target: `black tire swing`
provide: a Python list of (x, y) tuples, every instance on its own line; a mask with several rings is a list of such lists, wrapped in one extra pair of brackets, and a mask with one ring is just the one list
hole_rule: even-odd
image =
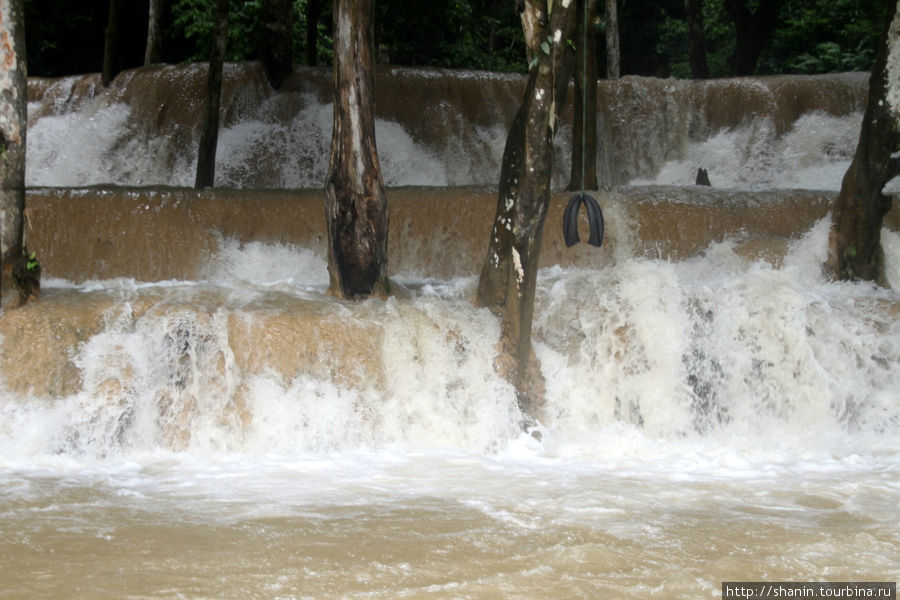
[(582, 191), (570, 199), (563, 216), (563, 232), (566, 246), (571, 247), (580, 241), (577, 228), (579, 211), (583, 203), (585, 207), (588, 218), (590, 231), (588, 244), (597, 247), (601, 247), (604, 233), (604, 220), (601, 209), (596, 199)]
[(582, 109), (582, 125), (581, 180), (581, 191), (570, 199), (563, 215), (563, 234), (566, 246), (571, 247), (580, 241), (577, 228), (579, 212), (582, 205), (585, 206), (588, 219), (590, 232), (588, 242), (591, 246), (600, 247), (604, 236), (604, 220), (602, 211), (596, 199), (585, 191), (585, 187), (586, 106), (587, 26), (587, 0), (584, 4), (582, 42), (583, 59), (582, 70), (582, 92), (583, 96)]

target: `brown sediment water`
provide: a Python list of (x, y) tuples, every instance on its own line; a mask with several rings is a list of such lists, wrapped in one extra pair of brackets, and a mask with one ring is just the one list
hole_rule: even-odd
[[(466, 478), (481, 489), (466, 492), (445, 479), (443, 491), (427, 484), (396, 499), (379, 495), (377, 477), (408, 478), (401, 467), (375, 469), (371, 477), (334, 467), (349, 480), (329, 502), (301, 499), (292, 504), (279, 486), (319, 485), (322, 477), (314, 461), (298, 460), (282, 468), (262, 467), (267, 479), (239, 469), (192, 473), (196, 482), (182, 481), (187, 475), (163, 464), (155, 468), (162, 483), (158, 489), (140, 486), (154, 475), (153, 471), (132, 473), (137, 491), (116, 482), (114, 473), (99, 473), (80, 482), (48, 476), (28, 481), (30, 500), (0, 504), (6, 517), (0, 521), (0, 548), (5, 558), (0, 583), (11, 597), (118, 599), (179, 597), (228, 599), (261, 598), (463, 598), (483, 600), (494, 598), (568, 599), (581, 597), (672, 598), (719, 597), (721, 581), (893, 581), (897, 541), (890, 527), (878, 527), (893, 511), (872, 489), (873, 479), (859, 476), (778, 484), (773, 481), (695, 483), (621, 477), (606, 473), (580, 474), (580, 493), (597, 498), (588, 503), (548, 471), (543, 481), (550, 486), (527, 489), (509, 475), (490, 471), (516, 465), (429, 465)], [(218, 477), (222, 485), (237, 486), (229, 499), (203, 498), (198, 492)], [(251, 479), (278, 499), (260, 500), (240, 488), (241, 479)]]
[[(748, 138), (701, 158), (710, 171), (715, 186), (723, 177), (741, 182), (741, 187), (771, 186), (782, 174), (776, 163), (802, 153), (801, 163), (849, 160), (842, 139), (817, 139), (825, 131), (820, 122), (801, 122), (805, 118), (843, 119), (861, 115), (868, 80), (863, 72), (817, 76), (785, 76), (694, 81), (633, 77), (598, 83), (598, 174), (607, 185), (622, 185), (634, 180), (652, 180), (667, 162), (689, 159), (690, 147), (722, 134)], [(123, 72), (106, 88), (99, 86), (97, 74), (29, 82), (31, 153), (28, 185), (145, 184), (190, 185), (202, 103), (205, 64), (191, 65), (156, 65)], [(389, 185), (496, 185), (505, 135), (525, 86), (522, 75), (382, 66), (376, 74), (376, 116), (382, 168)], [(223, 76), (223, 105), (217, 176), (222, 185), (245, 188), (314, 187), (324, 180), (330, 139), (330, 69), (299, 67), (278, 92), (269, 87), (258, 63), (228, 63)], [(553, 184), (562, 189), (568, 179), (571, 142), (571, 97), (569, 93), (557, 142)], [(788, 150), (776, 148), (796, 127), (806, 139)], [(734, 162), (758, 163), (736, 178)], [(813, 175), (802, 181), (821, 187)]]
[[(64, 278), (74, 282), (127, 276), (143, 281), (204, 279), (210, 262), (225, 240), (293, 245), (326, 256), (322, 192), (315, 190), (257, 190), (93, 187), (76, 189), (36, 188), (28, 191), (29, 245), (41, 258), (45, 276)], [(601, 250), (583, 243), (567, 249), (562, 238), (562, 213), (570, 194), (554, 192), (545, 228), (541, 265), (596, 267), (608, 264), (618, 256), (649, 256), (666, 259), (679, 259), (697, 255), (712, 243), (734, 238), (751, 254), (777, 261), (785, 253), (785, 241), (796, 238), (829, 213), (835, 194), (827, 192), (801, 191), (748, 192), (700, 188), (630, 187), (594, 192), (605, 214), (606, 236)], [(496, 191), (486, 188), (455, 188), (407, 187), (388, 190), (391, 219), (389, 265), (393, 276), (446, 279), (477, 274), (483, 261), (496, 204)], [(586, 239), (586, 215), (581, 214), (582, 239)]]
[[(254, 189), (36, 185), (27, 192), (29, 246), (41, 258), (46, 284), (40, 299), (0, 316), (0, 595), (15, 598), (384, 598), (718, 598), (723, 581), (891, 581), (900, 557), (897, 480), (900, 475), (900, 303), (894, 290), (825, 280), (821, 274), (835, 192), (650, 186), (594, 191), (607, 219), (604, 247), (563, 246), (561, 218), (569, 193), (554, 192), (544, 234), (532, 336), (548, 392), (538, 435), (523, 431), (514, 389), (493, 370), (501, 328), (497, 317), (472, 302), (497, 200), (492, 187), (391, 186), (390, 271), (402, 293), (352, 303), (328, 297), (322, 191), (275, 189), (284, 173), (307, 169), (313, 182), (322, 150), (280, 162), (282, 124), (314, 104), (295, 136), (312, 137), (330, 89), (328, 70), (299, 70), (279, 95), (268, 89), (257, 64), (226, 68), (224, 128), (244, 140), (260, 127), (261, 159), (239, 155), (222, 172)], [(817, 78), (785, 77), (699, 82), (630, 78), (600, 86), (606, 182), (648, 175), (690, 143), (726, 129), (781, 134), (812, 113), (847, 115), (859, 110), (864, 77), (848, 74)], [(92, 116), (121, 128), (97, 160), (134, 185), (145, 176), (143, 158), (160, 151), (159, 183), (173, 183), (192, 145), (203, 65), (130, 70), (102, 91), (95, 76), (31, 82), (32, 119), (58, 134), (74, 123), (102, 146)], [(465, 180), (469, 166), (494, 161), (492, 139), (515, 108), (521, 77), (387, 68), (379, 73), (380, 118), (398, 122), (426, 147), (402, 160), (414, 170), (427, 170), (436, 143), (451, 140), (442, 161)], [(893, 210), (882, 233), (889, 278), (900, 283), (900, 216)], [(50, 147), (43, 168), (69, 149), (88, 154), (94, 149), (76, 135)]]

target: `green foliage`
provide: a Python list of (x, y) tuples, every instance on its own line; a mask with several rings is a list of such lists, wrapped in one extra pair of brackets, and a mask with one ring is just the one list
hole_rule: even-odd
[(879, 39), (885, 4), (882, 0), (790, 0), (781, 15), (784, 24), (777, 30), (769, 51), (761, 58), (762, 66), (767, 72), (808, 73), (867, 70), (871, 68)]
[[(513, 0), (377, 0), (376, 5), (376, 41), (379, 61), (405, 65), (525, 72), (527, 67), (524, 38)], [(786, 0), (774, 37), (759, 59), (758, 73), (811, 73), (869, 69), (872, 63), (885, 7), (885, 0)], [(53, 76), (98, 71), (102, 62), (103, 43), (109, 0), (25, 0), (26, 39), (30, 75)], [(688, 43), (683, 0), (618, 0), (623, 73), (657, 76), (689, 77)], [(163, 20), (163, 57), (166, 62), (204, 61), (208, 56), (215, 0), (171, 0)], [(704, 0), (703, 12), (708, 66), (713, 77), (729, 76), (729, 58), (735, 46), (734, 28), (720, 0)], [(232, 0), (226, 60), (246, 60), (254, 58), (261, 0)], [(136, 66), (142, 62), (146, 31), (146, 0), (136, 0), (126, 3), (127, 65)], [(317, 61), (327, 65), (333, 57), (331, 32), (332, 2), (323, 0), (317, 39)], [(307, 0), (294, 0), (294, 64), (302, 64), (305, 57)], [(602, 33), (597, 42), (602, 66), (604, 46)], [(745, 0), (754, 9), (758, 0)]]
[(34, 272), (40, 272), (40, 263), (36, 257), (36, 252), (31, 252), (26, 261), (25, 267), (27, 271)]
[[(215, 0), (176, 0), (171, 7), (173, 17), (171, 34), (176, 37), (180, 37), (192, 43), (194, 51), (184, 58), (185, 62), (207, 61), (215, 18)], [(246, 0), (242, 2), (231, 2), (226, 60), (230, 61), (243, 60), (251, 57), (255, 54), (256, 27), (259, 18), (260, 8), (260, 0)]]
[[(780, 22), (771, 43), (763, 53), (757, 69), (759, 73), (817, 73), (867, 70), (871, 67), (878, 39), (883, 8), (882, 0), (788, 0), (780, 14)], [(705, 0), (703, 7), (704, 29), (708, 61), (711, 77), (729, 76), (729, 58), (734, 48), (735, 38), (734, 27), (724, 9), (722, 0)], [(677, 77), (690, 77), (687, 30), (683, 11), (663, 9), (662, 4), (658, 9), (660, 22), (656, 50), (659, 55), (668, 57), (666, 74)], [(755, 3), (751, 2), (747, 5), (755, 9)]]
[(376, 5), (376, 39), (381, 59), (396, 64), (478, 69), (525, 72), (525, 47), (520, 21), (510, 0), (432, 0), (425, 2), (418, 0), (381, 0)]
[(865, 41), (860, 42), (854, 51), (843, 50), (838, 43), (831, 41), (818, 43), (813, 53), (803, 53), (789, 60), (787, 66), (789, 71), (807, 74), (847, 71), (861, 71), (869, 69), (874, 59), (874, 49), (864, 47)]

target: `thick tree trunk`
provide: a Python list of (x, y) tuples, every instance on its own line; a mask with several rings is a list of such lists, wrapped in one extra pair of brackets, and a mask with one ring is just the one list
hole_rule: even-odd
[(833, 216), (833, 223), (829, 243), (829, 254), (825, 266), (826, 272), (836, 279), (863, 279), (885, 284), (884, 261), (880, 238), (883, 217), (891, 207), (891, 198), (882, 193), (884, 186), (894, 177), (900, 175), (900, 158), (891, 156), (900, 151), (900, 0), (890, 10), (874, 66), (870, 76), (868, 100), (855, 156), (844, 178)]
[(5, 307), (20, 304), (37, 293), (38, 289), (24, 289), (16, 282), (26, 261), (24, 243), (25, 175), (27, 105), (26, 85), (27, 79), (24, 30), (24, 13), (22, 0), (0, 0), (0, 228), (0, 255), (2, 262), (0, 273), (0, 303)]
[(120, 49), (121, 43), (121, 27), (123, 11), (123, 4), (124, 0), (110, 0), (107, 26), (105, 32), (105, 40), (103, 64), (101, 77), (103, 85), (107, 86), (122, 69), (122, 61)]
[(703, 0), (685, 0), (685, 10), (688, 29), (689, 49), (689, 60), (693, 79), (709, 79), (709, 71), (707, 58), (702, 9)]
[(564, 0), (553, 0), (550, 15), (545, 0), (521, 0), (517, 3), (520, 8), (531, 64), (524, 96), (508, 135), (501, 170), (497, 210), (486, 259), (481, 272), (476, 302), (501, 314), (501, 338), (496, 367), (499, 373), (515, 386), (520, 407), (527, 419), (540, 419), (544, 396), (544, 384), (539, 365), (531, 344), (531, 335), (536, 279), (543, 227), (549, 203), (552, 162), (552, 141), (558, 119), (560, 78), (569, 79), (564, 66), (566, 48), (575, 26), (575, 4)]
[(605, 4), (606, 20), (606, 40), (607, 62), (607, 79), (614, 80), (620, 78), (620, 66), (621, 56), (617, 8), (617, 0), (606, 0)]
[[(576, 65), (574, 69), (574, 96), (572, 160), (568, 190), (590, 189), (598, 189), (597, 168), (597, 96), (598, 92), (596, 46), (596, 35), (592, 26), (596, 16), (597, 0), (580, 0), (577, 13), (578, 28), (575, 55)], [(584, 2), (588, 2), (587, 18), (585, 20)]]
[(388, 292), (387, 263), (389, 212), (377, 154), (374, 123), (374, 0), (336, 0), (334, 11), (334, 112), (331, 159), (325, 187), (325, 200), (329, 245), (330, 293), (343, 298), (360, 298), (374, 294), (383, 295)]
[(760, 0), (755, 12), (751, 12), (745, 4), (745, 0), (724, 0), (724, 8), (731, 18), (736, 28), (736, 42), (731, 61), (732, 74), (736, 76), (749, 76), (754, 74), (759, 57), (763, 49), (771, 38), (778, 24), (778, 15), (787, 0)]
[(147, 41), (145, 51), (144, 65), (160, 63), (162, 60), (162, 39), (161, 24), (163, 8), (164, 8), (163, 0), (149, 0)]
[(280, 88), (283, 80), (293, 72), (293, 0), (263, 0), (261, 4), (261, 11), (257, 47), (257, 55), (262, 64), (270, 82), (276, 89)]
[(214, 183), (215, 173), (215, 161), (219, 124), (219, 113), (221, 94), (222, 74), (228, 34), (229, 0), (216, 0), (216, 20), (210, 54), (207, 83), (207, 91), (203, 122), (198, 153), (198, 159), (195, 183), (195, 188), (212, 187)]
[(322, 14), (322, 0), (308, 0), (306, 8), (306, 36), (305, 59), (307, 65), (314, 66), (318, 64), (318, 24)]

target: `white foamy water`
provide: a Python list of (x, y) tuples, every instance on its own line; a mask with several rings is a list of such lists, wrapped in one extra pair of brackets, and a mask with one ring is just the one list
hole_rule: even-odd
[[(52, 399), (5, 393), (0, 397), (0, 583), (13, 597), (98, 598), (432, 598), (715, 597), (723, 580), (894, 580), (900, 552), (897, 503), (900, 492), (900, 326), (896, 293), (861, 284), (829, 284), (818, 275), (828, 233), (824, 221), (793, 246), (781, 269), (737, 258), (730, 241), (710, 247), (703, 256), (680, 263), (628, 258), (601, 270), (547, 269), (540, 276), (534, 335), (549, 390), (541, 441), (519, 431), (514, 393), (491, 367), (500, 326), (492, 315), (471, 305), (474, 280), (406, 281), (411, 298), (347, 303), (324, 298), (324, 260), (292, 246), (226, 243), (205, 281), (150, 284), (122, 281), (51, 290), (48, 294), (113, 294), (120, 300), (104, 313), (102, 331), (78, 344), (74, 361), (83, 383), (76, 394)], [(295, 335), (298, 321), (338, 336), (339, 327), (355, 326), (357, 344), (370, 344), (362, 371), (331, 371), (336, 363), (293, 376), (265, 346)], [(897, 235), (885, 232), (889, 272), (897, 276)], [(244, 350), (239, 333), (267, 325), (256, 349)], [(299, 312), (321, 320), (296, 321)]]
[[(856, 145), (861, 115), (859, 111), (838, 117), (818, 110), (800, 115), (787, 132), (779, 134), (771, 116), (748, 114), (737, 127), (710, 130), (701, 137), (692, 134), (683, 105), (669, 103), (662, 121), (648, 121), (649, 130), (627, 128), (617, 134), (642, 138), (625, 143), (604, 138), (603, 124), (598, 126), (600, 173), (604, 164), (613, 171), (614, 183), (680, 185), (693, 184), (699, 166), (708, 170), (713, 186), (740, 189), (811, 189), (838, 190)], [(80, 186), (100, 184), (193, 186), (198, 138), (195, 124), (182, 124), (168, 114), (168, 108), (144, 107), (145, 114), (115, 100), (110, 91), (101, 90), (76, 102), (31, 103), (26, 178), (30, 186)], [(220, 131), (216, 160), (216, 185), (241, 188), (321, 188), (327, 173), (334, 107), (310, 93), (260, 93), (260, 97), (242, 99)], [(427, 143), (416, 131), (416, 117), (405, 123), (376, 118), (376, 139), (384, 182), (389, 186), (430, 185), (438, 186), (497, 185), (508, 122), (477, 125), (461, 121), (456, 106), (426, 107), (445, 121), (437, 126), (446, 132)], [(571, 154), (571, 126), (563, 125), (555, 138), (554, 188), (560, 189), (568, 183)], [(53, 84), (61, 89), (72, 86), (75, 79), (65, 79)], [(640, 114), (615, 116), (618, 120), (641, 120)], [(48, 92), (48, 97), (69, 98), (66, 94)]]
[[(103, 96), (82, 103), (76, 110), (42, 115), (30, 122), (27, 155), (26, 183), (30, 186), (81, 186), (103, 184), (193, 186), (197, 148), (173, 146), (168, 137), (171, 133), (149, 131), (130, 120), (131, 109), (127, 104), (108, 103)], [(327, 174), (330, 150), (333, 110), (331, 103), (320, 103), (312, 95), (303, 97), (302, 106), (290, 119), (284, 119), (285, 109), (278, 96), (265, 101), (243, 120), (221, 129), (216, 153), (216, 185), (228, 187), (312, 188), (322, 186)], [(492, 183), (498, 170), (506, 133), (500, 129), (476, 128), (466, 136), (476, 140), (476, 147), (463, 149), (461, 139), (447, 139), (444, 148), (429, 148), (417, 141), (398, 123), (377, 118), (376, 136), (382, 173), (386, 185), (463, 185)], [(33, 103), (30, 108), (34, 113), (40, 106)], [(190, 134), (195, 144), (198, 136)]]
[(689, 185), (694, 183), (698, 167), (707, 169), (712, 185), (716, 187), (743, 189), (769, 189), (773, 188), (798, 189), (839, 190), (842, 178), (850, 164), (855, 150), (862, 118), (861, 112), (843, 116), (834, 116), (821, 113), (809, 113), (798, 118), (789, 131), (779, 136), (771, 119), (758, 117), (738, 127), (719, 131), (705, 139), (688, 142), (682, 156), (665, 162), (653, 177), (635, 179), (632, 184)]

